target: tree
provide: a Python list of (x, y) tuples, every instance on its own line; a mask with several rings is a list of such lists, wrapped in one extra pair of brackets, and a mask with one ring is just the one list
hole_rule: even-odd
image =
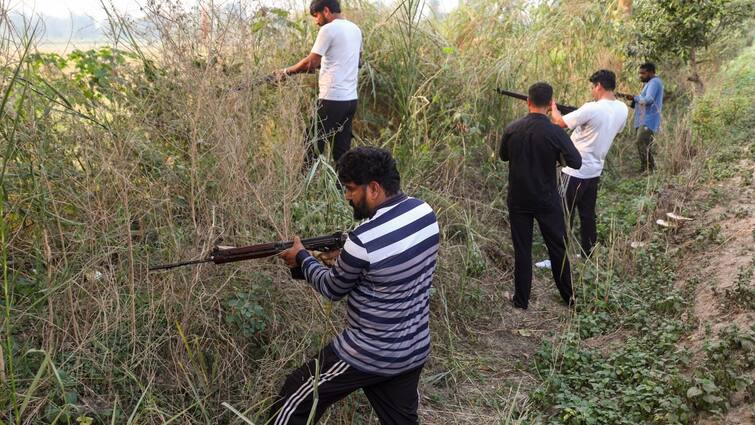
[(637, 41), (639, 53), (649, 58), (660, 59), (671, 57), (679, 58), (690, 66), (691, 70), (688, 80), (694, 83), (701, 92), (703, 88), (703, 83), (698, 73), (698, 52), (710, 46), (728, 32), (741, 28), (745, 21), (751, 17), (753, 12), (753, 3), (749, 0), (646, 0), (636, 2), (634, 21), (638, 30)]

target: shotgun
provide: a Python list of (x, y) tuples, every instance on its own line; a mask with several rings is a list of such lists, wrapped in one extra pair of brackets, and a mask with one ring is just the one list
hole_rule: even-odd
[[(156, 265), (149, 267), (149, 271), (165, 270), (183, 266), (211, 262), (218, 264), (268, 257), (275, 255), (293, 246), (293, 241), (279, 241), (277, 242), (267, 243), (235, 248), (236, 247), (229, 248), (216, 246), (206, 258), (169, 264)], [(320, 236), (301, 240), (305, 249), (325, 252), (336, 250), (342, 248), (347, 238), (347, 234), (342, 232), (337, 232), (330, 235), (324, 236)]]
[[(496, 90), (499, 94), (507, 96), (526, 101), (529, 97), (527, 95), (498, 88)], [(567, 114), (574, 111), (579, 108), (573, 106), (560, 104), (556, 104), (559, 111), (563, 114)]]

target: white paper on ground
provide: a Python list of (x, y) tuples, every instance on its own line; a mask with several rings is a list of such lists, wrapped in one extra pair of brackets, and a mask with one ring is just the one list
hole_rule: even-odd
[(667, 212), (666, 215), (668, 217), (675, 220), (684, 221), (691, 221), (694, 219), (678, 215), (672, 212)]

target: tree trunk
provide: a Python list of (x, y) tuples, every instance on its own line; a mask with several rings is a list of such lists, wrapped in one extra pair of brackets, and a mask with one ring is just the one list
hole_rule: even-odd
[(688, 78), (688, 81), (693, 82), (695, 86), (694, 94), (699, 94), (703, 92), (704, 88), (704, 84), (699, 75), (697, 71), (696, 50), (695, 48), (692, 48), (690, 52), (690, 60), (691, 74)]

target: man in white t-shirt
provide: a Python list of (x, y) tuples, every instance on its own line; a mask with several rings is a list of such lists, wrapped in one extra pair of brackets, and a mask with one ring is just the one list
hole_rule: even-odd
[(331, 141), (332, 155), (335, 162), (350, 148), (352, 136), (352, 123), (357, 107), (357, 81), (362, 40), (362, 33), (358, 26), (348, 20), (342, 15), (339, 0), (313, 0), (310, 5), (310, 12), (320, 29), (310, 53), (296, 64), (278, 71), (275, 77), (282, 79), (292, 74), (305, 73), (312, 73), (319, 68), (319, 93), (317, 105), (317, 119), (308, 139), (310, 141), (304, 169), (309, 168), (319, 154), (323, 153), (326, 140)]
[(580, 219), (580, 242), (583, 255), (589, 256), (597, 239), (596, 214), (596, 204), (599, 179), (604, 166), (605, 159), (616, 135), (624, 128), (628, 114), (628, 107), (621, 101), (616, 99), (613, 92), (616, 86), (616, 76), (611, 70), (599, 70), (592, 75), (589, 80), (592, 84), (591, 95), (595, 101), (586, 103), (577, 110), (562, 116), (556, 107), (554, 99), (552, 107), (552, 121), (563, 128), (567, 127), (573, 130), (571, 139), (582, 157), (582, 166), (578, 169), (567, 167), (561, 169), (567, 182), (564, 196), (570, 223), (573, 223), (573, 210), (577, 208)]

